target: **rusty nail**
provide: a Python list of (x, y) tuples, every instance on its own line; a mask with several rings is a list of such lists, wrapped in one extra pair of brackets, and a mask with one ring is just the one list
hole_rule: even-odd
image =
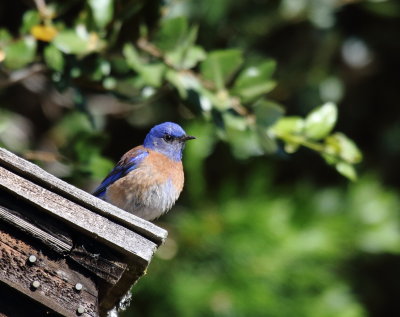
[(31, 285), (34, 289), (36, 289), (40, 287), (40, 282), (38, 281), (33, 281)]
[(76, 283), (75, 288), (76, 291), (81, 291), (83, 287), (84, 286), (80, 283)]
[(83, 306), (81, 305), (79, 305), (77, 309), (77, 314), (81, 315), (82, 314), (83, 314), (85, 310)]
[(30, 263), (35, 263), (37, 259), (35, 255), (30, 255), (28, 259)]

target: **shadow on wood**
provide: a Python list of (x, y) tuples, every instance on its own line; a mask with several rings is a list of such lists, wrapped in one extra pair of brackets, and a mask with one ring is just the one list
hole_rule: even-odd
[(0, 316), (30, 316), (34, 315), (63, 316), (105, 316), (108, 310), (117, 305), (120, 299), (144, 273), (156, 249), (165, 239), (168, 234), (165, 230), (105, 202), (57, 178), (31, 163), (1, 148), (0, 149)]

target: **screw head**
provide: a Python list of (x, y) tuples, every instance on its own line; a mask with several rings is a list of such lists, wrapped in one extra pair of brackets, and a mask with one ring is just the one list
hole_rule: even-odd
[(35, 255), (30, 255), (28, 259), (29, 262), (31, 263), (35, 263), (37, 259)]
[(76, 283), (75, 288), (76, 291), (81, 291), (83, 289), (83, 285), (80, 283)]
[(81, 305), (79, 305), (76, 311), (78, 315), (79, 315), (83, 314), (85, 310), (83, 306)]
[(31, 285), (34, 289), (36, 289), (40, 287), (40, 282), (38, 281), (33, 281)]

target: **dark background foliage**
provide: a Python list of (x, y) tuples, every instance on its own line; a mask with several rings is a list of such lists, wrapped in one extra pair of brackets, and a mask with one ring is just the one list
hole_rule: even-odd
[[(41, 8), (41, 1), (0, 2), (0, 30), (0, 44), (0, 145), (38, 163), (47, 170), (88, 191), (92, 190), (126, 149), (141, 143), (151, 125), (168, 120), (179, 122), (191, 134), (198, 136), (185, 150), (186, 188), (176, 207), (156, 223), (169, 230), (169, 238), (150, 266), (148, 274), (134, 287), (132, 305), (124, 315), (157, 316), (379, 316), (398, 315), (400, 233), (398, 189), (400, 142), (399, 90), (400, 70), (399, 54), (400, 4), (396, 1), (253, 0), (217, 1), (102, 1), (110, 6), (102, 9), (92, 1), (49, 1)], [(363, 152), (363, 162), (357, 166), (359, 180), (350, 182), (325, 163), (324, 159), (333, 127), (321, 138), (304, 138), (299, 143), (271, 134), (277, 122), (293, 116), (307, 117), (312, 109), (327, 102), (337, 103), (338, 118), (333, 131), (341, 131), (355, 142)], [(237, 84), (250, 66), (262, 73), (260, 80), (244, 86)], [(352, 149), (339, 148), (334, 166), (350, 155), (349, 166), (359, 162)], [(261, 87), (259, 93), (246, 100), (240, 89)], [(207, 75), (218, 68), (225, 69), (233, 65), (235, 70)], [(215, 77), (226, 76), (220, 88)], [(36, 26), (50, 26), (50, 31), (42, 29), (32, 30)], [(328, 123), (322, 120), (317, 128), (324, 129)], [(294, 153), (287, 153), (288, 146), (297, 147)], [(304, 130), (289, 135), (304, 137)]]

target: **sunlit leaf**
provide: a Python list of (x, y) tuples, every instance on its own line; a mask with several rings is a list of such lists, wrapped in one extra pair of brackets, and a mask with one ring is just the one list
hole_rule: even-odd
[(185, 53), (182, 64), (181, 63), (182, 68), (186, 69), (190, 69), (196, 66), (199, 62), (204, 60), (207, 56), (206, 52), (205, 51), (202, 47), (198, 46), (192, 46), (188, 48), (188, 49)]
[(258, 65), (248, 67), (241, 72), (235, 82), (233, 89), (233, 93), (239, 95), (243, 100), (245, 102), (253, 100), (267, 93), (273, 89), (276, 85), (275, 81), (271, 80), (272, 73), (273, 73), (276, 67), (276, 62), (272, 60), (268, 60)]
[(357, 174), (355, 169), (353, 165), (345, 162), (340, 162), (335, 165), (337, 171), (344, 176), (354, 181), (357, 179)]
[(113, 9), (114, 1), (112, 0), (89, 0), (88, 3), (93, 15), (94, 20), (96, 24), (99, 28), (103, 28), (106, 27), (113, 17)]
[(27, 36), (15, 42), (10, 43), (4, 47), (4, 51), (5, 57), (4, 62), (5, 66), (12, 69), (16, 69), (24, 67), (27, 64), (33, 61), (35, 57), (37, 44), (36, 40), (32, 36)]
[(89, 52), (89, 47), (88, 38), (84, 38), (84, 37), (79, 35), (75, 30), (63, 30), (54, 38), (53, 43), (58, 49), (67, 54), (81, 54)]
[(158, 87), (161, 85), (164, 73), (165, 73), (166, 68), (164, 64), (162, 63), (152, 63), (154, 64), (143, 65), (141, 69), (140, 68), (140, 73), (144, 81), (148, 84), (152, 86)]
[(242, 53), (240, 50), (232, 49), (227, 50), (220, 50), (214, 51), (208, 54), (207, 58), (201, 65), (201, 72), (205, 79), (215, 83), (217, 90), (223, 90), (227, 83), (242, 64), (243, 60)]
[(309, 138), (315, 140), (319, 140), (327, 136), (331, 132), (333, 128), (336, 123), (337, 117), (337, 108), (335, 104), (331, 102), (329, 102), (313, 110), (305, 119), (304, 134)]
[(22, 34), (26, 34), (31, 31), (32, 27), (36, 25), (39, 25), (40, 21), (41, 21), (39, 12), (36, 10), (29, 10), (24, 13), (22, 20), (22, 24), (20, 30), (20, 31)]
[(114, 89), (117, 85), (117, 80), (115, 78), (111, 77), (108, 77), (103, 80), (103, 87), (108, 90), (110, 90)]
[(123, 48), (123, 54), (127, 62), (129, 67), (134, 70), (137, 71), (141, 68), (142, 65), (142, 61), (135, 47), (131, 44), (125, 44)]
[(355, 143), (342, 133), (336, 133), (326, 138), (325, 142), (326, 144), (326, 151), (331, 154), (335, 154), (341, 158), (346, 162), (353, 164), (359, 163), (362, 159), (362, 153), (358, 148)]
[(277, 122), (272, 128), (271, 126), (271, 131), (279, 135), (292, 134), (299, 134), (303, 132), (304, 128), (304, 121), (301, 117), (293, 116), (286, 116), (288, 117), (283, 117), (277, 121)]
[(48, 45), (44, 50), (44, 58), (46, 63), (48, 67), (56, 71), (62, 71), (62, 70), (64, 66), (64, 58), (61, 52), (53, 45)]

